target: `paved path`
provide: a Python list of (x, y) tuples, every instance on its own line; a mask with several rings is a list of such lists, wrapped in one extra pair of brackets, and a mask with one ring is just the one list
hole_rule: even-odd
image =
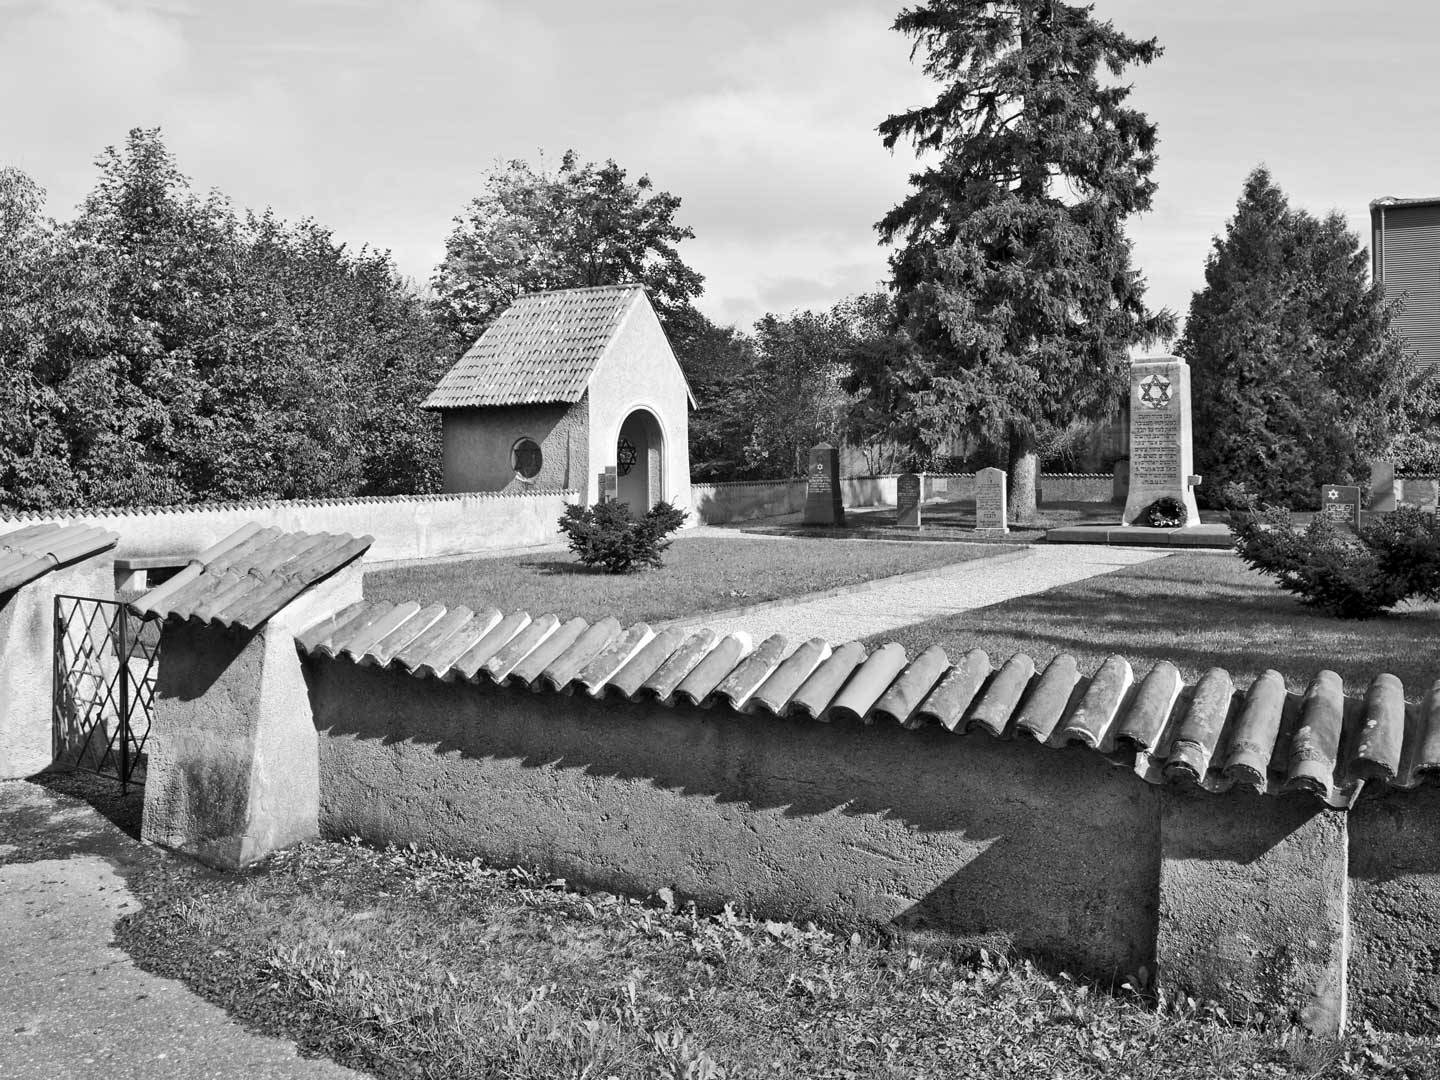
[(835, 643), (871, 637), (913, 624), (1039, 592), (1173, 554), (1164, 550), (1073, 545), (1036, 545), (1025, 559), (995, 564), (988, 561), (961, 564), (951, 573), (887, 585), (872, 586), (862, 591), (729, 617), (722, 613), (698, 623), (726, 633), (744, 630), (757, 642), (774, 633), (786, 634), (793, 644), (818, 636)]
[(126, 954), (110, 945), (116, 920), (138, 906), (122, 875), (146, 860), (162, 857), (131, 839), (84, 803), (23, 781), (0, 781), (0, 1034), (0, 1076), (8, 1080), (194, 1080), (241, 1077), (251, 1080), (339, 1080), (364, 1076), (324, 1060), (299, 1058), (293, 1043), (250, 1033), (177, 981), (141, 972)]

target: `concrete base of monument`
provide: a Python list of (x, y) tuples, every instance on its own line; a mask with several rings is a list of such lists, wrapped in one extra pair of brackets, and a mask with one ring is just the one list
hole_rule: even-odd
[(1069, 526), (1048, 530), (1045, 535), (1045, 541), (1053, 543), (1079, 543), (1157, 547), (1233, 549), (1234, 543), (1229, 527), (1221, 523), (1201, 523), (1193, 526), (1166, 529), (1145, 526), (1093, 524)]

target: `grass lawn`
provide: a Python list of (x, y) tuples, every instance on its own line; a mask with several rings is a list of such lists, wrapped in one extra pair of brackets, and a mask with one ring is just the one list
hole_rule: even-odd
[[(295, 1040), (303, 1050), (385, 1078), (701, 1080), (984, 1077), (988, 1080), (1258, 1077), (1317, 1080), (1363, 1077), (1419, 1078), (1440, 1075), (1440, 1049), (1435, 1040), (1357, 1031), (1342, 1040), (1307, 1040), (1286, 1026), (1244, 1027), (1191, 1000), (1166, 1001), (1145, 990), (1092, 986), (1006, 955), (939, 941), (758, 921), (730, 911), (706, 915), (658, 897), (644, 903), (603, 893), (584, 894), (520, 869), (505, 870), (416, 850), (376, 850), (355, 842), (311, 842), (242, 873), (222, 873), (151, 851), (126, 882), (144, 906), (118, 923), (114, 941), (148, 971), (180, 980), (254, 1030)], [(58, 778), (50, 786), (74, 789), (74, 778)]]
[(937, 643), (954, 659), (975, 646), (987, 650), (993, 663), (1021, 651), (1043, 664), (1060, 652), (1073, 654), (1088, 674), (1113, 652), (1129, 657), (1139, 676), (1161, 659), (1171, 660), (1192, 681), (1213, 665), (1226, 668), (1242, 688), (1269, 667), (1281, 672), (1292, 690), (1303, 691), (1313, 673), (1328, 667), (1343, 676), (1348, 694), (1362, 694), (1373, 676), (1386, 671), (1402, 678), (1408, 699), (1416, 700), (1440, 677), (1440, 604), (1406, 604), (1387, 615), (1368, 621), (1341, 620), (1308, 608), (1228, 553), (1175, 555), (989, 607), (896, 630), (881, 637), (902, 643), (912, 656)]
[(597, 620), (612, 614), (624, 625), (638, 621), (658, 622), (704, 612), (719, 611), (958, 563), (997, 553), (993, 546), (957, 544), (934, 545), (787, 541), (783, 539), (679, 537), (665, 555), (663, 568), (615, 576), (580, 565), (568, 551), (399, 567), (369, 572), (364, 579), (367, 600), (443, 602), (479, 610), (491, 607)]

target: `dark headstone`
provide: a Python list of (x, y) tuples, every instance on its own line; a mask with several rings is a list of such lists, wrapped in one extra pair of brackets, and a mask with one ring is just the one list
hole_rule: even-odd
[(1321, 513), (1335, 524), (1358, 528), (1360, 517), (1361, 496), (1359, 487), (1355, 485), (1340, 485), (1330, 484), (1321, 488)]
[(897, 526), (903, 528), (920, 528), (922, 524), (922, 479), (916, 474), (907, 472), (897, 477), (896, 488)]
[(615, 502), (618, 494), (618, 471), (616, 466), (608, 466), (599, 474), (599, 502)]
[(976, 530), (1008, 533), (1007, 512), (1007, 478), (1004, 470), (992, 467), (980, 470), (976, 475), (975, 495), (976, 515)]
[(803, 516), (803, 525), (844, 525), (844, 513), (840, 485), (838, 448), (822, 443), (812, 448), (809, 454), (809, 465), (807, 473), (807, 493)]

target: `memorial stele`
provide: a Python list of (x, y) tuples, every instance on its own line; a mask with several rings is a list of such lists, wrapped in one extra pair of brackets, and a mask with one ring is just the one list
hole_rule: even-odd
[(1155, 501), (1167, 496), (1180, 500), (1187, 512), (1185, 525), (1192, 526), (1200, 522), (1193, 488), (1199, 479), (1193, 476), (1193, 441), (1189, 366), (1184, 360), (1173, 357), (1132, 361), (1130, 388), (1130, 467), (1129, 488), (1122, 520), (1125, 525), (1135, 524), (1138, 516)]

